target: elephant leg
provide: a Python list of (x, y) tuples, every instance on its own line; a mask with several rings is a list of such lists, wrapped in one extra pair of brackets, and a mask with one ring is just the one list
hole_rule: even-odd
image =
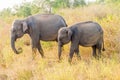
[(33, 61), (35, 59), (37, 50), (35, 47), (32, 47), (32, 51)]
[(101, 58), (101, 51), (102, 47), (101, 43), (98, 43), (97, 46), (98, 51), (97, 49), (98, 54), (98, 57)]
[(68, 58), (69, 63), (71, 63), (73, 56), (74, 53), (76, 48), (78, 47), (76, 43), (78, 42), (74, 43), (76, 42), (71, 42), (70, 52), (69, 55), (69, 60)]
[(96, 45), (94, 45), (95, 46), (92, 46), (93, 55), (96, 59), (97, 54), (96, 56)]
[(98, 49), (98, 57), (101, 58), (101, 49)]
[(68, 62), (71, 63), (73, 57), (74, 51), (73, 49), (70, 49), (69, 57)]
[(81, 57), (79, 51), (79, 44), (78, 46), (75, 50), (75, 54), (77, 55), (78, 60), (81, 60)]
[(39, 38), (38, 38), (34, 36), (33, 38), (32, 36), (32, 51), (33, 59), (35, 59), (36, 55), (37, 49)]
[(41, 54), (42, 58), (44, 58), (44, 53), (42, 47), (41, 48), (41, 44), (42, 43), (38, 42), (38, 47), (37, 47), (40, 54)]

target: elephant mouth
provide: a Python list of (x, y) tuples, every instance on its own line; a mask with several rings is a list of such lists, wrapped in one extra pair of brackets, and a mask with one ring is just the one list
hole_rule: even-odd
[(69, 43), (69, 40), (64, 40), (60, 42), (63, 44), (63, 45)]
[(23, 35), (24, 34), (19, 34), (15, 36), (17, 38), (15, 39), (20, 38), (23, 36)]

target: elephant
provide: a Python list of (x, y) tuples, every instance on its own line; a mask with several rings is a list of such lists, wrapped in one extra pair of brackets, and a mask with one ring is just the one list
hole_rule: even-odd
[(14, 20), (12, 25), (11, 32), (11, 47), (14, 52), (14, 53), (18, 54), (21, 53), (22, 49), (23, 48), (19, 48), (18, 51), (15, 46), (15, 41), (19, 38), (21, 38), (24, 34), (28, 34), (29, 35), (31, 39), (32, 49), (33, 58), (35, 58), (36, 51), (38, 50), (42, 57), (44, 57), (44, 53), (42, 48), (41, 45), (40, 40), (45, 41), (57, 41), (58, 31), (58, 30), (64, 26), (66, 26), (67, 28), (67, 26), (66, 22), (62, 16), (55, 14), (34, 14), (36, 15), (29, 16), (23, 19), (18, 19)]
[[(73, 25), (69, 27), (64, 27), (60, 29), (59, 28), (58, 35), (58, 50), (59, 60), (61, 56), (62, 49), (60, 48), (64, 47), (62, 46), (70, 42), (71, 41), (69, 56), (68, 62), (69, 61), (71, 63), (74, 52), (75, 52), (76, 56), (77, 54), (78, 59), (82, 59), (81, 58), (79, 51), (79, 45), (81, 46), (88, 47), (92, 47), (93, 55), (95, 57), (98, 57), (99, 58), (101, 54), (101, 50), (105, 51), (104, 44), (103, 34), (103, 30), (100, 25), (96, 22), (92, 21), (87, 21), (83, 22), (80, 22)], [(97, 52), (100, 55), (98, 56), (97, 56)], [(97, 50), (99, 51), (96, 51)]]

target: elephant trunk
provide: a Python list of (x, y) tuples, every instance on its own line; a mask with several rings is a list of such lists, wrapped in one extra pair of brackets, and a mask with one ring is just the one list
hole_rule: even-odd
[(20, 52), (21, 51), (17, 51), (15, 47), (16, 36), (15, 38), (15, 36), (11, 36), (11, 43), (12, 51), (13, 49), (14, 53), (19, 54)]
[(60, 56), (61, 58), (62, 46), (61, 42), (58, 42), (58, 54), (59, 60), (61, 59)]

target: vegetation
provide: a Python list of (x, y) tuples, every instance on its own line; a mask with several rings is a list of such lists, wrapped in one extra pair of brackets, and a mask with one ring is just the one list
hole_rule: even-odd
[(24, 35), (21, 39), (17, 40), (16, 45), (16, 47), (21, 46), (23, 47), (23, 53), (19, 54), (20, 55), (14, 54), (15, 53), (11, 50), (10, 43), (10, 32), (12, 21), (17, 18), (22, 18), (38, 13), (42, 13), (43, 10), (37, 5), (29, 5), (29, 3), (24, 3), (19, 6), (14, 7), (16, 11), (17, 12), (15, 12), (8, 8), (0, 12), (0, 79), (3, 80), (120, 80), (120, 34), (119, 36), (120, 30), (120, 15), (119, 0), (113, 1), (115, 0), (98, 0), (94, 3), (90, 3), (86, 6), (79, 6), (72, 8), (67, 7), (53, 8), (55, 9), (54, 13), (58, 14), (64, 17), (66, 21), (69, 26), (75, 23), (85, 21), (92, 20), (98, 22), (102, 27), (104, 31), (104, 38), (106, 51), (102, 53), (102, 58), (99, 60), (97, 60), (92, 57), (91, 48), (87, 47), (80, 47), (80, 50), (82, 59), (79, 62), (74, 54), (74, 56), (71, 66), (68, 62), (68, 58), (69, 50), (70, 43), (64, 46), (64, 50), (62, 54), (62, 61), (58, 63), (57, 47), (57, 43), (55, 42), (42, 42), (42, 46), (45, 53), (45, 57), (46, 58), (42, 59), (39, 53), (37, 51), (37, 56), (35, 60), (32, 60), (32, 54), (31, 45), (25, 45), (30, 43), (30, 39), (28, 35)]

